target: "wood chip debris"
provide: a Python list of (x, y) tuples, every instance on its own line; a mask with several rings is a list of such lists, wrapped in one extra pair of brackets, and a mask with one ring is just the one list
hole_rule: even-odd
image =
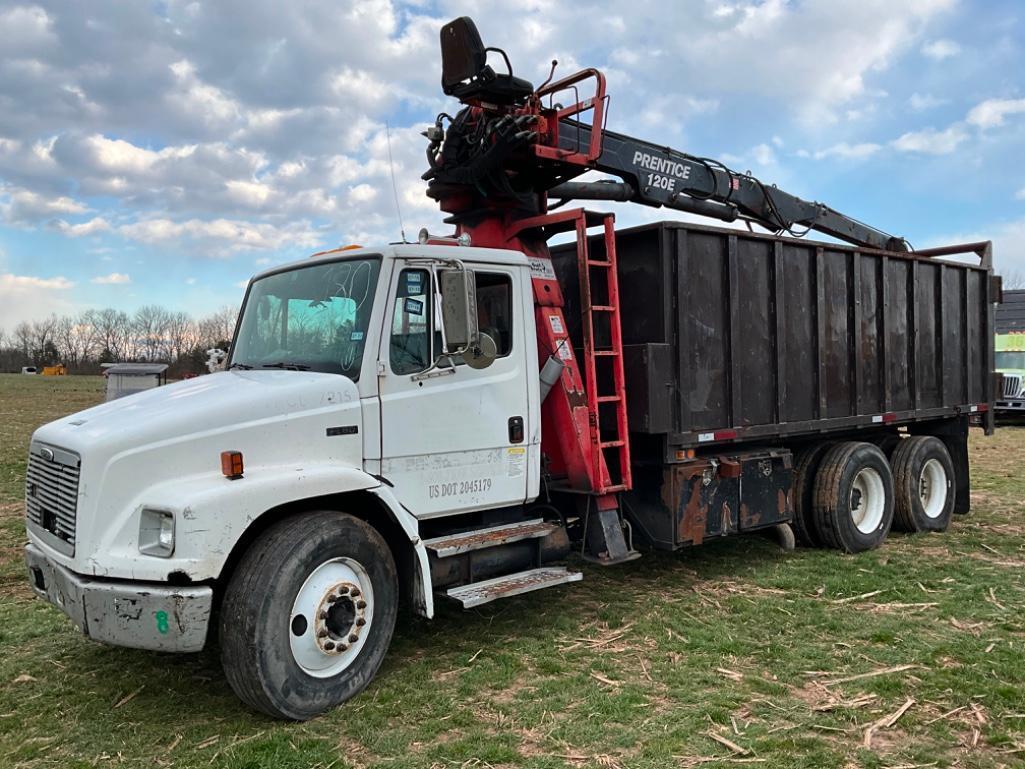
[(858, 595), (845, 597), (840, 599), (832, 600), (831, 603), (836, 604), (844, 604), (870, 598), (882, 594), (885, 590), (876, 590)]
[(706, 736), (712, 739), (731, 750), (735, 754), (741, 756), (749, 755), (751, 751), (741, 746), (725, 737), (714, 732), (706, 732)]
[(834, 699), (830, 702), (812, 707), (811, 710), (815, 712), (825, 712), (843, 708), (848, 709), (862, 707), (874, 701), (878, 696), (874, 694), (866, 693), (868, 694), (861, 694), (851, 699)]
[(937, 717), (930, 720), (926, 722), (925, 721), (926, 725), (930, 725), (938, 721), (943, 720), (961, 711), (965, 710), (967, 706), (960, 706), (944, 713)]
[(891, 674), (902, 672), (921, 667), (916, 664), (906, 664), (879, 669), (865, 673), (849, 676), (824, 680), (819, 683), (823, 686), (829, 686)]
[(736, 682), (743, 681), (744, 677), (742, 673), (721, 667), (716, 668), (716, 670), (725, 677)]
[(618, 687), (622, 685), (621, 682), (611, 679), (601, 674), (592, 671), (590, 674), (591, 677), (603, 683), (614, 687)]
[(145, 687), (144, 684), (134, 691), (126, 695), (119, 700), (114, 704), (113, 709), (117, 709), (121, 707), (136, 697)]
[(908, 698), (902, 706), (892, 713), (872, 723), (866, 730), (864, 734), (863, 744), (865, 748), (871, 749), (871, 744), (874, 733), (879, 730), (891, 728), (915, 703), (914, 698)]

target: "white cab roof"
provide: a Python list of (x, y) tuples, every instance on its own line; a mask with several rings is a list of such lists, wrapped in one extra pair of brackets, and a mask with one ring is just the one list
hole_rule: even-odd
[(448, 245), (422, 245), (417, 243), (389, 245), (381, 247), (363, 247), (356, 249), (338, 249), (317, 253), (305, 259), (268, 268), (254, 276), (253, 279), (285, 270), (307, 266), (318, 261), (330, 261), (379, 255), (386, 259), (399, 258), (419, 258), (458, 259), (466, 262), (509, 265), (528, 265), (527, 257), (521, 252), (509, 249), (482, 248), (470, 246)]

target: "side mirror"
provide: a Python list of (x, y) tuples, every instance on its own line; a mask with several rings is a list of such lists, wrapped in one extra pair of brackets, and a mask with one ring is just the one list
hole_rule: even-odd
[(463, 268), (441, 270), (438, 275), (443, 329), (443, 346), (445, 354), (460, 354), (476, 340), (478, 335), (475, 283), (472, 271)]
[(437, 273), (441, 298), (442, 342), (444, 355), (462, 355), (465, 363), (473, 368), (485, 368), (493, 362), (497, 355), (496, 343), (489, 335), (479, 333), (476, 297), (476, 285), (472, 271), (461, 267), (457, 269), (446, 269)]

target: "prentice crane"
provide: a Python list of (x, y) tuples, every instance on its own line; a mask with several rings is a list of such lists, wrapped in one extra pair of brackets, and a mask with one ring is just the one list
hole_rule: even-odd
[[(553, 82), (555, 62), (548, 80), (538, 88), (514, 75), (507, 55), (499, 48), (485, 47), (472, 20), (464, 16), (442, 27), (443, 91), (464, 105), (454, 117), (442, 113), (427, 132), (428, 195), (437, 200), (460, 235), (468, 235), (475, 246), (522, 249), (530, 258), (541, 361), (557, 359), (563, 366), (558, 385), (553, 388), (542, 409), (542, 444), (552, 489), (578, 493), (589, 516), (592, 502), (605, 540), (592, 543), (592, 552), (604, 552), (611, 563), (632, 555), (616, 523), (618, 494), (632, 485), (626, 409), (613, 216), (561, 207), (570, 200), (616, 200), (689, 212), (729, 222), (739, 220), (798, 237), (813, 229), (860, 247), (895, 252), (909, 251), (906, 242), (819, 203), (806, 201), (717, 162), (605, 129), (609, 101), (604, 74), (592, 67)], [(576, 231), (584, 342), (580, 359), (573, 353), (563, 312), (563, 294), (546, 246), (549, 237), (564, 231)], [(597, 255), (589, 253), (588, 229), (601, 226), (605, 237)], [(573, 181), (591, 170), (620, 179), (594, 182)], [(499, 75), (486, 61), (490, 52), (503, 58), (507, 72)], [(555, 99), (568, 97), (573, 101), (564, 106)]]

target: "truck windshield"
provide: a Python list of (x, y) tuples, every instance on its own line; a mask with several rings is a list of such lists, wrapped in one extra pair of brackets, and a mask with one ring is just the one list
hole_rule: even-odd
[(1025, 369), (1025, 351), (997, 351), (995, 354), (995, 368), (1002, 369), (1008, 370), (1013, 369)]
[(239, 368), (272, 368), (344, 374), (355, 381), (359, 376), (380, 266), (380, 258), (360, 258), (312, 265), (267, 276), (253, 282), (243, 309), (237, 338), (233, 347), (230, 365)]

